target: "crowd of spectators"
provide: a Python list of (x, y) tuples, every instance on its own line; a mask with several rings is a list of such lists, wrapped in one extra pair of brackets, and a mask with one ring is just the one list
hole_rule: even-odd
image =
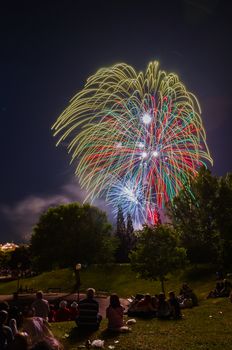
[(174, 291), (170, 291), (168, 294), (168, 300), (163, 292), (153, 296), (149, 294), (141, 295), (143, 294), (137, 294), (135, 298), (131, 302), (128, 308), (128, 316), (134, 316), (148, 318), (156, 317), (160, 319), (180, 319), (182, 316), (181, 309), (186, 308), (190, 308), (198, 305), (197, 297), (193, 290), (189, 287), (187, 283), (184, 283), (181, 288), (177, 297)]
[[(52, 322), (75, 321), (78, 328), (82, 330), (86, 329), (94, 331), (98, 329), (103, 316), (99, 314), (99, 304), (95, 297), (95, 289), (89, 288), (84, 299), (80, 300), (79, 303), (73, 301), (69, 303), (65, 300), (61, 300), (58, 305), (51, 304), (44, 298), (42, 290), (36, 293), (36, 299), (32, 304), (27, 306), (21, 311), (15, 306), (11, 306), (6, 302), (0, 302), (0, 350), (63, 350), (61, 343), (54, 336), (48, 323)], [(177, 297), (174, 291), (170, 291), (167, 299), (164, 293), (152, 296), (149, 294), (138, 294), (131, 300), (127, 310), (121, 305), (120, 300), (117, 294), (111, 294), (109, 304), (106, 310), (106, 317), (108, 320), (107, 330), (111, 332), (127, 332), (131, 331), (130, 325), (137, 321), (133, 319), (124, 322), (124, 315), (126, 314), (130, 317), (140, 317), (149, 318), (156, 317), (159, 319), (172, 319), (176, 320), (182, 318), (181, 308), (190, 308), (198, 305), (198, 300), (196, 295), (186, 282), (181, 288)], [(221, 282), (217, 282), (214, 290), (209, 293), (208, 297), (230, 296), (232, 302), (231, 289), (231, 282), (224, 280)]]

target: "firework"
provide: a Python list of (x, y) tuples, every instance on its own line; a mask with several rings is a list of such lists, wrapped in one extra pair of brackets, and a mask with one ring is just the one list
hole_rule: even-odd
[(132, 217), (141, 223), (152, 222), (156, 210), (164, 207), (166, 203), (173, 199), (180, 189), (189, 184), (190, 180), (197, 175), (199, 167), (212, 162), (206, 142), (206, 137), (200, 116), (201, 112), (199, 104), (195, 96), (186, 90), (185, 86), (179, 80), (177, 75), (159, 70), (159, 62), (150, 62), (145, 73), (141, 72), (137, 73), (132, 67), (125, 64), (117, 64), (112, 67), (101, 69), (88, 79), (83, 90), (74, 96), (66, 110), (61, 114), (53, 127), (54, 135), (60, 134), (58, 144), (68, 139), (68, 150), (71, 155), (71, 160), (76, 162), (76, 174), (82, 187), (86, 189), (88, 193), (86, 200), (91, 201), (102, 196), (117, 209), (118, 204), (122, 206), (124, 213), (131, 212)]

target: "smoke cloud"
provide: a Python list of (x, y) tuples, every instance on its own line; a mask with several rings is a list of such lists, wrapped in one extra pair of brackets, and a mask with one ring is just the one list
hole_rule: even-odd
[[(1, 234), (1, 241), (25, 242), (29, 240), (32, 232), (33, 227), (37, 222), (40, 215), (50, 207), (54, 207), (58, 205), (65, 204), (77, 201), (78, 202), (83, 203), (86, 196), (86, 192), (80, 188), (79, 184), (75, 180), (71, 180), (61, 187), (58, 194), (35, 196), (31, 195), (11, 205), (0, 205), (0, 214), (3, 224), (2, 226), (4, 231)], [(97, 200), (92, 204), (104, 211), (108, 211), (109, 216), (111, 213), (104, 200)]]

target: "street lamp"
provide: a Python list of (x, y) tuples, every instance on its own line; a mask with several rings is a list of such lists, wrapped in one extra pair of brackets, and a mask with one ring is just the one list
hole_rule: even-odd
[(18, 277), (17, 282), (17, 293), (19, 293), (19, 285), (21, 273), (20, 269), (22, 265), (23, 264), (19, 263), (17, 265), (18, 270), (17, 273), (18, 276), (16, 277)]
[(79, 304), (80, 296), (80, 289), (81, 283), (80, 276), (81, 264), (79, 263), (77, 263), (75, 267), (76, 284), (77, 294), (77, 301)]

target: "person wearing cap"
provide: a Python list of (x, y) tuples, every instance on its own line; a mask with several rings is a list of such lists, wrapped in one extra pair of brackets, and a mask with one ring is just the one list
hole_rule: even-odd
[(84, 299), (79, 302), (79, 314), (76, 319), (77, 326), (81, 328), (85, 328), (93, 330), (97, 330), (99, 328), (102, 317), (99, 313), (99, 304), (94, 298), (95, 294), (95, 290), (92, 288), (87, 288), (86, 298)]

